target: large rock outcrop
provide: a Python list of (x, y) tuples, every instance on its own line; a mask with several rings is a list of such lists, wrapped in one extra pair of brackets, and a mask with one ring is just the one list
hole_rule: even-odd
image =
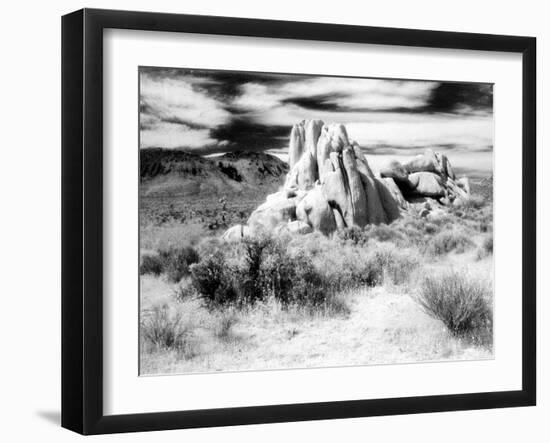
[(449, 204), (469, 197), (469, 183), (467, 178), (457, 179), (446, 156), (428, 149), (422, 154), (403, 164), (395, 160), (388, 162), (377, 174), (373, 172), (359, 145), (350, 139), (344, 124), (326, 124), (320, 120), (305, 120), (292, 127), (289, 143), (289, 171), (282, 189), (278, 192), (267, 196), (266, 201), (253, 212), (248, 220), (246, 234), (243, 227), (229, 229), (223, 238), (234, 239), (264, 231), (285, 231), (297, 233), (305, 233), (315, 230), (327, 234), (346, 227), (356, 226), (361, 227), (370, 224), (390, 223), (410, 208), (411, 201), (424, 198), (436, 199), (442, 204)]

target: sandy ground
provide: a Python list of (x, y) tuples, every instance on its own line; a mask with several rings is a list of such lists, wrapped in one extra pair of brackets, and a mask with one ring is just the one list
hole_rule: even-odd
[[(142, 276), (142, 312), (147, 312), (152, 306), (166, 303), (181, 314), (189, 329), (188, 340), (189, 346), (184, 352), (151, 350), (142, 353), (141, 374), (150, 374), (229, 371), (405, 363), (436, 361), (492, 359), (492, 351), (451, 336), (441, 322), (427, 315), (413, 299), (410, 288), (385, 286), (358, 290), (343, 295), (350, 311), (335, 316), (313, 315), (293, 310), (287, 311), (272, 303), (266, 303), (244, 312), (232, 311), (210, 314), (197, 300), (173, 301), (174, 286), (157, 277)], [(467, 254), (451, 256), (442, 261), (433, 263), (431, 272), (437, 272), (438, 268), (470, 261)], [(491, 266), (491, 259), (471, 267), (477, 272), (488, 272)], [(220, 325), (224, 317), (230, 317), (231, 328), (220, 334)]]

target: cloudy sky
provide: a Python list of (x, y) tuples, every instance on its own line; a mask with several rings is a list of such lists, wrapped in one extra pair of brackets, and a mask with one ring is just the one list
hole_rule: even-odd
[(492, 171), (493, 127), (492, 85), (484, 84), (435, 82), (252, 73), (240, 72), (140, 67), (140, 148), (159, 147), (185, 150), (198, 154), (206, 154), (242, 150), (267, 150), (285, 158), (291, 126), (304, 119), (317, 118), (329, 122), (345, 123), (349, 136), (360, 144), (374, 166), (388, 157), (405, 158), (431, 147), (447, 154), (456, 170), (484, 175)]

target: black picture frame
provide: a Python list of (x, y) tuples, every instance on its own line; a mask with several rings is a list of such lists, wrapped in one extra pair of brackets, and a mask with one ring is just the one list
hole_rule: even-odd
[[(173, 14), (83, 9), (64, 16), (62, 20), (62, 426), (82, 434), (94, 434), (297, 421), (509, 407), (536, 405), (536, 38), (524, 37), (311, 23)], [(522, 54), (523, 83), (522, 112), (522, 193), (523, 197), (522, 218), (522, 389), (516, 391), (492, 392), (298, 404), (290, 404), (106, 416), (103, 412), (103, 301), (102, 297), (103, 239), (103, 150), (102, 146), (103, 128), (103, 30), (108, 28), (292, 39), (372, 44), (510, 52)]]

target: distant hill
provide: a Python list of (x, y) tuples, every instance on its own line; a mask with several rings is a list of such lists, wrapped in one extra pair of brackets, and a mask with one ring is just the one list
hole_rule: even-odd
[(156, 148), (140, 150), (140, 195), (144, 197), (193, 197), (202, 199), (206, 198), (237, 195), (247, 199), (264, 198), (266, 194), (273, 192), (279, 188), (283, 181), (283, 176), (288, 172), (289, 166), (277, 157), (261, 152), (234, 152), (218, 156), (204, 157), (179, 150)]

